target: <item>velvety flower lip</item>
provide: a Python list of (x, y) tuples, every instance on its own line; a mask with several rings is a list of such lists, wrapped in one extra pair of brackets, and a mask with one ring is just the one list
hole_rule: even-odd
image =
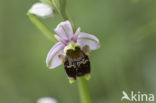
[(61, 54), (65, 54), (64, 49), (70, 42), (73, 42), (77, 44), (82, 48), (87, 45), (89, 46), (90, 50), (95, 50), (99, 48), (100, 47), (99, 43), (99, 39), (95, 36), (94, 35), (83, 32), (80, 32), (80, 28), (77, 29), (74, 35), (73, 31), (72, 26), (70, 22), (70, 21), (67, 20), (67, 21), (62, 22), (59, 24), (58, 25), (54, 30), (57, 34), (56, 33), (55, 37), (59, 42), (54, 45), (49, 52), (47, 56), (46, 62), (47, 66), (51, 69), (53, 69), (58, 66), (62, 64), (61, 60), (59, 60), (58, 56)]
[(49, 18), (53, 16), (53, 10), (49, 5), (42, 3), (38, 2), (40, 3), (35, 3), (28, 12), (29, 13), (30, 13), (42, 18)]

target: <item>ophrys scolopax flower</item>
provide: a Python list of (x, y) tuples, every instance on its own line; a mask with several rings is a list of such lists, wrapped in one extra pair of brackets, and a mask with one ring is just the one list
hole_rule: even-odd
[(80, 33), (80, 28), (77, 29), (75, 33), (73, 33), (72, 25), (71, 24), (69, 20), (62, 22), (53, 30), (58, 34), (54, 36), (59, 42), (54, 45), (49, 52), (47, 56), (46, 62), (47, 66), (51, 69), (53, 69), (62, 64), (63, 62), (65, 70), (71, 83), (75, 80), (76, 80), (77, 77), (84, 76), (88, 79), (90, 75), (90, 62), (88, 56), (90, 54), (90, 50), (95, 50), (99, 48), (100, 47), (99, 43), (99, 39), (93, 35), (87, 33), (81, 32)]

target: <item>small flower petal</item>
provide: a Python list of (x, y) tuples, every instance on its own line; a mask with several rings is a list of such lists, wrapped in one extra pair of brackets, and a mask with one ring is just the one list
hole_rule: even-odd
[(55, 33), (54, 37), (59, 41), (62, 41), (63, 39), (57, 35)]
[(70, 22), (70, 21), (67, 20), (67, 21), (62, 22), (59, 24), (58, 25), (54, 30), (60, 37), (66, 40), (70, 40), (73, 35), (73, 31), (72, 26)]
[(99, 43), (99, 39), (95, 36), (87, 33), (81, 32), (78, 36), (78, 38), (77, 43), (82, 47), (86, 45), (88, 45), (89, 46), (91, 50), (95, 50), (99, 48), (100, 47)]
[(53, 15), (53, 10), (49, 5), (42, 3), (35, 3), (31, 8), (29, 11), (29, 13), (33, 14), (42, 18), (49, 18), (53, 16), (52, 13)]
[(76, 31), (72, 38), (71, 39), (72, 41), (76, 43), (77, 41), (77, 39), (80, 33), (80, 26)]
[(43, 97), (45, 98), (41, 98), (36, 102), (39, 103), (58, 103), (56, 99), (49, 97)]
[(61, 42), (66, 46), (68, 44), (69, 40), (62, 39), (62, 38), (57, 35), (54, 35), (54, 36), (57, 40)]
[(58, 66), (62, 64), (61, 59), (60, 61), (58, 56), (61, 54), (64, 54), (63, 49), (64, 49), (64, 45), (60, 42), (57, 43), (52, 47), (47, 56), (46, 62), (47, 66), (51, 69), (53, 69)]

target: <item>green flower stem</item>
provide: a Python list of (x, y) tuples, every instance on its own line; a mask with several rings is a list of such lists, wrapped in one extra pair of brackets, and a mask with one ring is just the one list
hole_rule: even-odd
[(41, 30), (46, 37), (50, 40), (53, 42), (51, 43), (56, 43), (57, 41), (54, 37), (53, 33), (51, 33), (51, 31), (41, 22), (39, 18), (38, 19), (35, 15), (31, 14), (28, 14), (29, 18), (34, 25), (40, 30)]
[(88, 86), (87, 80), (83, 77), (79, 77), (78, 80), (78, 85), (80, 94), (81, 102), (82, 103), (91, 103), (91, 100)]

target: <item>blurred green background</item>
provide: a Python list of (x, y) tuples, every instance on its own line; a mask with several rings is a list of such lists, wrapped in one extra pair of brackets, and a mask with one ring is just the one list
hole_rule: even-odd
[[(90, 55), (90, 59), (92, 67), (92, 77), (89, 84), (93, 103), (121, 103), (122, 92), (123, 90), (130, 94), (132, 90), (136, 92), (156, 94), (156, 0), (67, 0), (67, 8), (77, 27), (80, 26), (83, 31), (96, 35), (101, 41), (101, 48)], [(28, 10), (37, 0), (0, 0), (0, 103), (36, 103), (37, 99), (41, 97), (54, 97), (61, 103), (79, 103), (79, 96), (77, 88), (77, 83), (70, 85), (66, 76), (63, 66), (61, 66), (53, 70), (47, 69), (45, 62), (46, 56), (53, 44), (45, 38), (42, 34), (30, 21), (26, 14)], [(57, 16), (54, 18), (48, 19), (44, 21), (52, 31), (62, 19)]]

